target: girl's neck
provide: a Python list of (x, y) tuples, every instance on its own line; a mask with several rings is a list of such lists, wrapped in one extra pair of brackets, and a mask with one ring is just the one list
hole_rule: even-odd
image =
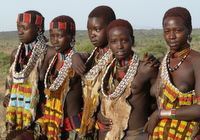
[(118, 60), (120, 59), (116, 59), (117, 63), (116, 62), (117, 66), (122, 67), (129, 65), (129, 63), (132, 57), (133, 53), (133, 51), (129, 56), (123, 59)]
[(59, 53), (63, 55), (68, 54), (71, 50), (72, 49), (71, 46), (67, 46), (69, 47), (66, 47), (57, 53)]
[(190, 46), (191, 45), (187, 44), (186, 45), (177, 51), (171, 54), (171, 58), (181, 58), (187, 54), (190, 50)]

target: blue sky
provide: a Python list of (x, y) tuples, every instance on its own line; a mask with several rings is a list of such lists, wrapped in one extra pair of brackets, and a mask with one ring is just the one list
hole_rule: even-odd
[(200, 28), (200, 0), (5, 0), (1, 2), (0, 17), (0, 31), (11, 31), (16, 30), (16, 18), (18, 14), (27, 10), (37, 10), (42, 13), (45, 18), (45, 25), (46, 31), (49, 27), (49, 22), (55, 17), (61, 15), (68, 15), (74, 18), (78, 30), (86, 30), (87, 17), (91, 10), (100, 5), (107, 5), (113, 8), (116, 14), (117, 18), (127, 19), (132, 24), (135, 29), (143, 29), (162, 28), (161, 24), (163, 15), (169, 8), (177, 6), (181, 6), (187, 8), (190, 12), (192, 16), (193, 28)]

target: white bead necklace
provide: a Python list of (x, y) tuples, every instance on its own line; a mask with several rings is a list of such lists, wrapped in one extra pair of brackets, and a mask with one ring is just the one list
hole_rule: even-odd
[[(173, 85), (170, 80), (169, 75), (167, 63), (167, 58), (169, 54), (169, 51), (165, 56), (162, 62), (161, 67), (161, 78), (164, 85), (166, 81), (170, 86), (172, 88), (174, 88), (172, 89), (178, 93), (181, 91)], [(195, 91), (193, 90), (189, 92), (188, 93)]]
[(19, 72), (16, 71), (16, 66), (19, 55), (21, 49), (23, 44), (21, 43), (18, 48), (13, 65), (14, 66), (12, 70), (13, 78), (13, 82), (16, 83), (23, 83), (25, 79), (26, 78), (27, 78), (33, 69), (36, 63), (41, 56), (46, 53), (47, 49), (46, 41), (45, 40), (43, 35), (40, 35), (37, 37), (37, 41), (32, 51), (32, 53), (28, 61), (27, 65), (25, 65), (25, 67)]
[(45, 84), (45, 88), (47, 88), (52, 91), (54, 91), (58, 90), (58, 89), (62, 84), (67, 76), (69, 69), (69, 67), (70, 69), (72, 64), (72, 60), (71, 58), (74, 53), (75, 53), (73, 49), (66, 55), (65, 54), (65, 58), (63, 66), (61, 67), (59, 73), (58, 71), (58, 76), (56, 78), (50, 86), (49, 88), (47, 85), (47, 79), (49, 72), (53, 65), (53, 63), (55, 60), (57, 56), (57, 54), (54, 56), (49, 66), (45, 75), (44, 84)]
[[(91, 80), (95, 79), (98, 73), (106, 66), (108, 62), (112, 57), (112, 51), (109, 49), (102, 57), (95, 66), (94, 66), (85, 74), (85, 78), (89, 80)], [(90, 56), (89, 58), (91, 58)]]
[(115, 90), (112, 94), (108, 95), (105, 92), (105, 86), (106, 86), (104, 82), (109, 70), (113, 64), (116, 59), (113, 59), (113, 60), (109, 66), (107, 68), (104, 74), (103, 79), (101, 85), (101, 91), (103, 95), (109, 99), (114, 99), (121, 96), (123, 93), (125, 89), (129, 83), (130, 82), (134, 79), (135, 75), (136, 75), (139, 64), (139, 60), (138, 56), (134, 53), (129, 67), (127, 71), (125, 76), (124, 77), (120, 82), (115, 89)]

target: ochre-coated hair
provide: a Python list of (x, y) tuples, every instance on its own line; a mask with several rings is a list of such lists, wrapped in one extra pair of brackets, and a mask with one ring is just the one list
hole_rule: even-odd
[(56, 17), (51, 21), (50, 25), (50, 29), (56, 28), (58, 29), (65, 30), (67, 34), (72, 35), (70, 36), (75, 36), (76, 30), (75, 24), (74, 20), (70, 17), (68, 16), (62, 15), (57, 17)]
[(27, 22), (25, 23), (36, 25), (40, 27), (41, 29), (42, 34), (44, 31), (44, 19), (45, 19), (40, 12), (33, 10), (28, 10), (30, 11), (26, 11), (24, 12), (19, 14), (17, 18), (17, 22)]
[(183, 19), (185, 25), (191, 32), (192, 28), (192, 21), (190, 13), (186, 8), (180, 7), (175, 7), (173, 8), (172, 8), (166, 11), (166, 13), (164, 15), (162, 24), (164, 25), (164, 20), (168, 17), (181, 17), (179, 18)]
[(117, 19), (115, 20), (114, 20), (108, 25), (107, 30), (107, 38), (109, 33), (109, 32), (112, 28), (117, 27), (122, 27), (127, 28), (127, 29), (129, 32), (131, 37), (133, 37), (133, 29), (131, 24), (126, 20), (121, 19)]

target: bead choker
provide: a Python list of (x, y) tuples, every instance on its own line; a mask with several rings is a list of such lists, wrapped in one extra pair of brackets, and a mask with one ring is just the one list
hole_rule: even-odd
[(190, 48), (187, 48), (176, 54), (178, 57), (182, 57), (179, 63), (172, 68), (171, 66), (170, 68), (170, 55), (171, 57), (170, 53), (168, 53), (167, 58), (166, 62), (167, 60), (167, 67), (170, 72), (173, 72), (177, 70), (187, 57), (189, 54), (191, 50)]
[(123, 93), (128, 84), (133, 80), (137, 72), (138, 67), (139, 63), (139, 59), (137, 55), (134, 53), (129, 67), (126, 73), (126, 74), (117, 86), (115, 90), (112, 94), (108, 95), (104, 92), (106, 92), (106, 88), (105, 81), (107, 75), (108, 77), (108, 72), (111, 67), (113, 64), (115, 60), (114, 58), (113, 60), (106, 70), (102, 80), (101, 86), (101, 90), (102, 94), (108, 98), (109, 99), (115, 99), (121, 96)]

